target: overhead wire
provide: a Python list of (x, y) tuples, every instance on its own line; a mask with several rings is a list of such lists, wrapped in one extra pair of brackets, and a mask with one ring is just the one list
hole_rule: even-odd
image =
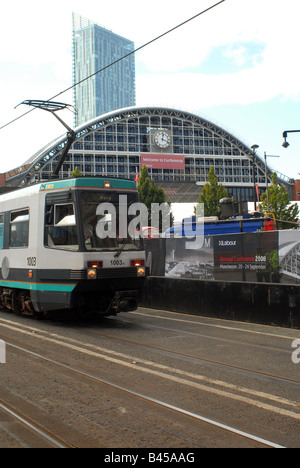
[[(220, 1), (193, 16), (174, 27), (139, 47), (118, 59), (94, 73), (90, 75), (60, 92), (47, 100), (50, 101), (67, 92), (86, 81), (90, 79), (98, 74), (115, 65), (121, 61), (138, 52), (146, 47), (162, 38), (178, 29), (192, 21), (211, 10), (215, 8), (227, 0), (220, 0)], [(0, 127), (0, 131), (1, 130), (7, 127), (35, 110), (35, 108), (33, 108), (21, 115)]]

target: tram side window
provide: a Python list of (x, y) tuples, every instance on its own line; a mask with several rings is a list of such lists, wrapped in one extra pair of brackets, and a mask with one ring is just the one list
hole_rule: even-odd
[(29, 235), (29, 209), (17, 211), (11, 213), (10, 226), (10, 235), (9, 246), (13, 248), (28, 247)]
[(0, 214), (0, 249), (3, 249), (4, 245), (4, 214)]
[(77, 251), (79, 247), (78, 241), (76, 221), (73, 203), (68, 203), (66, 204), (55, 204), (47, 205), (46, 209), (45, 224), (45, 246), (49, 248), (67, 250)]

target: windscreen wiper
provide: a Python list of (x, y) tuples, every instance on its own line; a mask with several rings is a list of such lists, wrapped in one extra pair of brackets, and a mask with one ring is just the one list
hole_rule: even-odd
[(121, 253), (124, 249), (126, 244), (126, 239), (123, 239), (121, 247), (119, 249), (114, 256), (115, 258), (119, 257)]

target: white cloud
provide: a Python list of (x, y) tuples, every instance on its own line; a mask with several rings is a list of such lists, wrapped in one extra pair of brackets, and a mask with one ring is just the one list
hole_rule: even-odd
[[(167, 105), (196, 111), (216, 105), (238, 103), (245, 105), (255, 102), (264, 102), (277, 96), (285, 100), (300, 100), (300, 74), (298, 57), (300, 4), (299, 0), (226, 0), (224, 3), (175, 32), (139, 52), (136, 56), (137, 68), (143, 71), (137, 77), (137, 104)], [(162, 33), (213, 4), (214, 0), (190, 0), (184, 3), (180, 0), (153, 0), (145, 5), (138, 0), (118, 0), (106, 3), (93, 0), (86, 2), (79, 0), (53, 0), (49, 4), (35, 0), (16, 0), (4, 4), (2, 8), (0, 39), (2, 45), (0, 60), (0, 126), (24, 112), (26, 108), (14, 110), (14, 106), (25, 99), (47, 99), (71, 85), (72, 79), (71, 35), (72, 31), (71, 12), (75, 11), (134, 41), (138, 47)], [(52, 117), (37, 111), (36, 116), (26, 117), (5, 130), (0, 131), (1, 165), (0, 172), (23, 162), (42, 146), (65, 131)], [(227, 58), (236, 68), (232, 73), (205, 74), (201, 68), (216, 48), (222, 48), (227, 51)], [(262, 50), (258, 58), (254, 57), (248, 69), (243, 69), (247, 59), (247, 44), (262, 44)], [(72, 102), (72, 93), (60, 96), (59, 101)], [(15, 131), (19, 136), (19, 142), (14, 141)], [(72, 117), (67, 114), (68, 121), (72, 124)]]
[(253, 68), (237, 72), (233, 74), (207, 75), (199, 73), (180, 73), (175, 76), (171, 74), (149, 75), (144, 75), (137, 78), (137, 96), (140, 103), (154, 103), (158, 100), (162, 103), (173, 105), (186, 108), (198, 109), (217, 105), (232, 104), (240, 104), (245, 105), (258, 102), (265, 102), (275, 97), (290, 98), (300, 100), (300, 86), (299, 75), (281, 75), (281, 81), (274, 80), (274, 75), (278, 74), (276, 69), (272, 68), (268, 68), (264, 63)]
[[(230, 0), (219, 7), (214, 18), (203, 18), (204, 26), (200, 20), (197, 27), (186, 40), (182, 37), (182, 50), (179, 49), (179, 42), (175, 42), (177, 55), (172, 55), (171, 59), (178, 64), (177, 71), (182, 70), (179, 64), (183, 64), (183, 70), (196, 66), (199, 67), (191, 73), (184, 71), (174, 73), (174, 66), (168, 70), (168, 60), (164, 66), (161, 57), (165, 55), (163, 43), (159, 45), (161, 55), (155, 66), (148, 65), (149, 73), (137, 77), (137, 97), (145, 103), (144, 95), (151, 102), (158, 100), (186, 108), (199, 109), (216, 105), (239, 103), (245, 105), (257, 102), (265, 102), (275, 97), (287, 99), (300, 100), (300, 68), (297, 48), (300, 41), (300, 31), (298, 24), (300, 13), (300, 0), (288, 0), (283, 4), (278, 0), (254, 0), (250, 1)], [(218, 47), (225, 47), (226, 58), (236, 67), (236, 72), (206, 75), (201, 67), (209, 55)], [(252, 57), (252, 65), (243, 70), (247, 57), (247, 45), (260, 44), (262, 51), (257, 55)], [(145, 55), (149, 64), (155, 63), (155, 54), (149, 50)]]

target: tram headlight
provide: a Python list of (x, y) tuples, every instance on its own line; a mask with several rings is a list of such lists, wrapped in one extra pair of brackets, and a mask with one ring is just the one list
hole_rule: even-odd
[(87, 278), (90, 279), (96, 279), (97, 275), (97, 270), (94, 268), (89, 268), (87, 271)]
[(137, 275), (140, 277), (142, 277), (146, 275), (146, 271), (145, 267), (139, 267), (137, 270)]

